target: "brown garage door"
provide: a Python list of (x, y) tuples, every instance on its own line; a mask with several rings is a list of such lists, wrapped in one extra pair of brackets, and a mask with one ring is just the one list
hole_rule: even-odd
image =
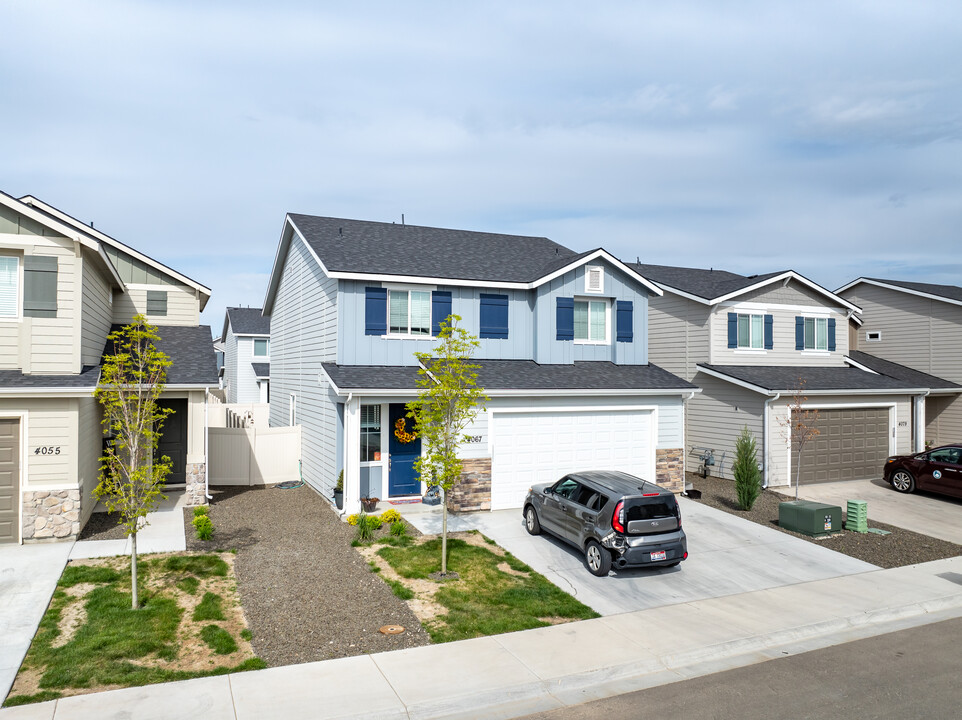
[(19, 420), (6, 420), (0, 420), (0, 543), (19, 542), (19, 525), (18, 521), (19, 503), (19, 453), (20, 425)]
[[(843, 410), (821, 410), (816, 425), (820, 433), (807, 442), (801, 458), (801, 484), (879, 478), (889, 449), (889, 408), (868, 408)], [(793, 453), (792, 463), (798, 463), (797, 448)], [(792, 479), (794, 483), (797, 466), (792, 467)]]

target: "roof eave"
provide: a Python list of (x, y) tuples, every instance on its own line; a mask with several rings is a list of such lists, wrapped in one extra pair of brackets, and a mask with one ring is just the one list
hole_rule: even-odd
[(709, 304), (715, 305), (774, 283), (783, 281), (787, 279), (793, 279), (807, 286), (811, 289), (832, 299), (837, 301), (845, 307), (854, 312), (861, 313), (861, 308), (794, 271), (790, 270), (759, 282), (722, 295), (712, 299)]
[(843, 292), (861, 283), (873, 285), (887, 289), (942, 302), (953, 305), (962, 306), (962, 301), (957, 300), (939, 295), (916, 290), (868, 278), (861, 277), (836, 290), (837, 294)]

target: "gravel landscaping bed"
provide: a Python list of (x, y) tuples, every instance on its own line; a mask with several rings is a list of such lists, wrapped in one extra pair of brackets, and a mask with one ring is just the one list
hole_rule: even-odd
[[(192, 508), (184, 508), (188, 551), (236, 550), (235, 570), (241, 602), (253, 637), (252, 644), (257, 655), (271, 667), (366, 654), (430, 644), (431, 640), (405, 602), (399, 599), (379, 576), (371, 572), (365, 559), (350, 545), (356, 529), (340, 521), (330, 504), (306, 486), (295, 489), (263, 488), (211, 488), (210, 516), (215, 527), (212, 541), (198, 541), (191, 525)], [(383, 635), (378, 628), (388, 625), (403, 625), (405, 632), (395, 635)]]
[[(734, 482), (726, 479), (713, 477), (703, 478), (699, 475), (688, 473), (688, 481), (702, 493), (701, 498), (693, 500), (823, 546), (830, 549), (884, 568), (892, 568), (962, 555), (962, 546), (893, 526), (869, 520), (869, 527), (890, 531), (890, 535), (865, 534), (847, 531), (820, 539), (781, 529), (778, 524), (778, 507), (780, 502), (794, 500), (794, 493), (790, 496), (767, 490), (762, 492), (751, 511), (742, 511), (738, 505)], [(842, 511), (844, 524), (845, 507)]]
[(90, 517), (79, 536), (78, 540), (101, 540), (124, 539), (127, 537), (124, 528), (119, 525), (119, 513), (97, 512), (93, 512)]

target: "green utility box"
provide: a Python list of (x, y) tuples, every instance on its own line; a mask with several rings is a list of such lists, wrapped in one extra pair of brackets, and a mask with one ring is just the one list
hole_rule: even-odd
[(841, 507), (809, 501), (790, 501), (779, 503), (779, 526), (785, 529), (811, 536), (819, 536), (841, 531), (842, 527), (841, 519), (842, 515)]
[(867, 516), (867, 501), (857, 500), (848, 500), (847, 507), (845, 529), (851, 531), (862, 533), (868, 533)]

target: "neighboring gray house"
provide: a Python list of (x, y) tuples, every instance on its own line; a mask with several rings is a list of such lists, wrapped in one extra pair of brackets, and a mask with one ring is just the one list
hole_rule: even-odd
[[(158, 328), (159, 346), (173, 361), (161, 402), (175, 411), (165, 425), (160, 450), (175, 462), (169, 483), (203, 488), (207, 459), (204, 430), (206, 390), (218, 384), (208, 326), (199, 326), (199, 315), (210, 296), (209, 289), (120, 242), (33, 197), (14, 198), (0, 192), (0, 543), (76, 538), (96, 504), (92, 493), (97, 484), (103, 444), (100, 409), (92, 394), (98, 382), (108, 334), (141, 313)], [(193, 496), (203, 502), (202, 491)]]
[(569, 471), (588, 468), (625, 470), (680, 491), (683, 487), (684, 403), (698, 388), (648, 363), (647, 314), (648, 300), (662, 293), (653, 283), (602, 249), (579, 254), (546, 239), (289, 214), (285, 219), (263, 309), (271, 319), (271, 426), (302, 425), (304, 481), (329, 497), (340, 471), (344, 472), (344, 512), (359, 510), (359, 497), (416, 498), (424, 489), (412, 466), (420, 451), (420, 439), (412, 438), (404, 404), (416, 396), (416, 351), (430, 351), (441, 322), (453, 313), (462, 317), (462, 327), (480, 338), (479, 381), (490, 399), (469, 430), (463, 451), (468, 479), (451, 501), (463, 509), (519, 507), (530, 484), (557, 479)]
[(260, 308), (231, 307), (226, 310), (222, 335), (224, 361), (222, 377), (223, 387), (228, 403), (269, 403), (270, 369), (270, 318), (263, 315)]
[(848, 328), (861, 309), (852, 300), (838, 296), (791, 270), (747, 277), (724, 271), (637, 264), (631, 267), (663, 288), (663, 296), (652, 296), (649, 305), (649, 356), (651, 361), (703, 389), (688, 403), (686, 445), (692, 467), (710, 450), (715, 462), (710, 472), (730, 478), (737, 434), (747, 425), (756, 438), (767, 485), (784, 486), (794, 481), (798, 453), (791, 450), (787, 426), (795, 388), (804, 380), (805, 407), (820, 409), (819, 435), (807, 445), (802, 458), (802, 483), (879, 477), (887, 455), (912, 451), (919, 441), (913, 432), (913, 415), (927, 394), (954, 384), (892, 363), (885, 366), (850, 349)]
[[(870, 278), (859, 278), (838, 289), (837, 294), (862, 307), (863, 327), (852, 329), (850, 341), (853, 347), (873, 357), (907, 366), (917, 371), (938, 376), (962, 385), (962, 287)], [(958, 388), (946, 388), (943, 392), (936, 389), (919, 401), (922, 408), (916, 419), (925, 424), (918, 432), (918, 441), (913, 449), (922, 450), (921, 440), (936, 445), (962, 441), (962, 396)]]

